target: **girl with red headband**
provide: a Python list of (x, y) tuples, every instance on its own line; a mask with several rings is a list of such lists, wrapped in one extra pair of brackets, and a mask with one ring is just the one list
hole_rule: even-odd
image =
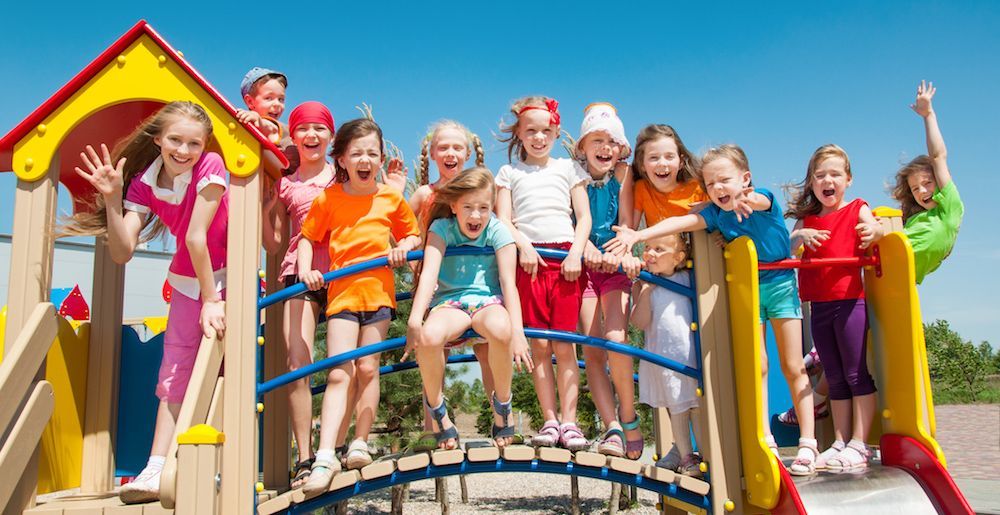
[[(517, 100), (510, 109), (515, 117), (514, 123), (501, 127), (509, 136), (501, 140), (509, 143), (508, 159), (516, 153), (518, 159), (501, 167), (497, 176), (497, 215), (510, 229), (519, 250), (519, 267), (516, 280), (526, 327), (576, 332), (585, 277), (582, 273), (581, 257), (591, 230), (591, 219), (586, 186), (589, 176), (574, 160), (552, 158), (550, 154), (560, 133), (560, 117), (556, 100), (545, 97), (534, 96)], [(571, 450), (585, 449), (589, 443), (576, 424), (576, 413), (579, 390), (579, 371), (574, 344), (532, 338), (533, 379), (545, 422), (532, 444), (542, 446), (560, 445)], [(541, 258), (534, 246), (567, 250), (569, 255), (563, 260)], [(556, 408), (556, 382), (550, 362), (554, 353), (556, 358), (560, 406)]]
[[(297, 106), (291, 113), (289, 119), (290, 136), (300, 155), (300, 164), (295, 172), (279, 180), (273, 193), (265, 205), (263, 244), (268, 253), (277, 253), (287, 241), (288, 245), (280, 269), (280, 276), (285, 287), (298, 283), (296, 263), (298, 241), (302, 238), (301, 226), (315, 198), (333, 182), (335, 175), (333, 166), (325, 160), (335, 129), (334, 120), (327, 107), (320, 103), (311, 101)], [(283, 309), (283, 335), (285, 340), (289, 370), (295, 370), (312, 363), (313, 349), (317, 317), (326, 304), (326, 290), (308, 291), (285, 302)], [(290, 420), (298, 451), (298, 459), (291, 485), (292, 489), (301, 486), (308, 479), (313, 460), (311, 445), (312, 396), (307, 378), (291, 383), (288, 388)], [(314, 243), (312, 269), (329, 270), (328, 239)]]

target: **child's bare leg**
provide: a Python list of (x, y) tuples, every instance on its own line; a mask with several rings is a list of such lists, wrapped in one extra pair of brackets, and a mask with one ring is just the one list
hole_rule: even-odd
[(172, 441), (173, 441), (177, 418), (181, 407), (181, 403), (170, 403), (161, 400), (158, 405), (157, 414), (154, 429), (154, 436), (150, 453), (151, 456), (166, 456)]
[[(421, 375), (426, 403), (435, 408), (441, 405), (444, 400), (443, 395), (443, 389), (446, 361), (443, 351), (447, 342), (451, 341), (459, 336), (469, 328), (471, 323), (469, 315), (464, 310), (445, 308), (433, 310), (428, 317), (422, 329), (420, 343), (413, 348), (419, 365), (419, 371)], [(441, 448), (454, 448), (457, 442), (453, 439), (438, 442)], [(438, 431), (442, 431), (454, 426), (445, 416)]]
[[(362, 357), (358, 361), (357, 369), (359, 398), (355, 423), (354, 439), (359, 439), (366, 442), (374, 422), (380, 398), (379, 365), (379, 354)], [(383, 320), (362, 327), (360, 334), (360, 346), (370, 345), (385, 340), (387, 334), (390, 320)]]
[[(486, 307), (476, 312), (472, 320), (472, 327), (488, 342), (488, 359), (493, 381), (493, 394), (499, 402), (510, 402), (512, 393), (511, 388), (513, 370), (512, 361), (513, 357), (510, 342), (512, 337), (510, 320), (506, 308), (499, 304)], [(512, 420), (504, 420), (494, 412), (494, 425), (503, 426), (511, 424)], [(496, 442), (501, 446), (511, 444), (509, 437)], [(491, 394), (487, 392), (488, 398)]]
[[(611, 380), (606, 370), (608, 363), (608, 353), (602, 349), (590, 346), (583, 346), (583, 352), (587, 375), (587, 382), (595, 405), (606, 428), (617, 427), (617, 420), (618, 416), (614, 404), (614, 397), (611, 387)], [(600, 301), (597, 297), (588, 297), (581, 300), (580, 330), (582, 334), (597, 337), (605, 337), (598, 310)]]
[(762, 323), (761, 328), (761, 353), (760, 357), (761, 371), (761, 395), (763, 426), (763, 433), (768, 440), (774, 440), (770, 426), (769, 406), (768, 385), (768, 373), (769, 369), (766, 348), (766, 328)]
[(337, 448), (346, 446), (346, 441), (349, 431), (351, 422), (357, 410), (358, 398), (357, 379), (355, 375), (352, 379), (349, 385), (346, 405), (349, 409), (345, 414), (338, 430), (336, 443)]
[(831, 400), (830, 406), (832, 414), (834, 427), (835, 440), (843, 442), (847, 442), (851, 439), (852, 417), (852, 399), (844, 399), (842, 400)]
[(553, 351), (556, 357), (557, 381), (559, 392), (561, 423), (576, 422), (578, 395), (579, 397), (579, 367), (577, 359), (575, 344), (563, 342), (553, 342)]
[[(348, 397), (348, 391), (354, 376), (355, 368), (354, 362), (347, 362), (331, 369), (327, 375), (327, 384), (322, 404), (320, 438), (318, 449), (332, 452), (337, 438), (337, 433), (347, 415)], [(328, 327), (327, 340), (328, 356), (334, 356), (357, 348), (359, 339), (360, 327), (357, 322), (348, 320), (332, 318), (327, 321)]]
[(701, 446), (704, 438), (704, 434), (702, 430), (702, 415), (699, 408), (693, 408), (688, 411), (688, 417), (691, 423), (691, 426), (695, 442), (699, 450), (699, 452), (704, 453), (704, 448)]
[(490, 365), (489, 354), (490, 346), (488, 342), (473, 346), (473, 351), (479, 363), (481, 370), (482, 380), (484, 391), (488, 399), (490, 394), (495, 391), (495, 382)]
[[(610, 363), (611, 377), (619, 404), (619, 421), (629, 422), (637, 420), (638, 416), (635, 407), (634, 397), (635, 393), (633, 361), (631, 357), (623, 354), (609, 352), (608, 357)], [(624, 344), (627, 337), (627, 311), (629, 303), (629, 293), (620, 290), (609, 292), (604, 295), (601, 302), (603, 310), (605, 325), (604, 339)], [(642, 432), (638, 429), (626, 430), (626, 438), (630, 441), (642, 440)], [(634, 450), (627, 455), (631, 459), (638, 459), (641, 455), (642, 450)]]
[[(291, 372), (313, 363), (313, 341), (315, 334), (318, 307), (316, 303), (300, 299), (293, 299), (285, 302), (284, 309), (283, 331), (285, 336), (287, 369)], [(288, 385), (288, 397), (290, 424), (298, 449), (298, 461), (304, 461), (312, 457), (312, 398), (309, 377), (305, 377)]]
[(772, 326), (774, 330), (778, 348), (782, 371), (789, 386), (799, 422), (800, 438), (815, 439), (815, 421), (814, 417), (812, 391), (805, 369), (802, 354), (802, 332), (801, 319), (772, 319)]
[(669, 416), (671, 427), (674, 436), (675, 444), (681, 457), (685, 457), (693, 453), (693, 449), (690, 436), (690, 423), (691, 419), (690, 414), (690, 409), (679, 413), (670, 410)]
[(530, 343), (534, 368), (532, 372), (533, 380), (543, 417), (547, 421), (559, 420), (556, 411), (556, 400), (555, 381), (551, 361), (553, 350), (549, 341), (542, 339), (532, 339)]
[(852, 438), (866, 442), (876, 410), (876, 395), (872, 393), (853, 398), (853, 431)]

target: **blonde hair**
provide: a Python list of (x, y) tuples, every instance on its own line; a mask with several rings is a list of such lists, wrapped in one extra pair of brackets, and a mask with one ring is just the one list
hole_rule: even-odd
[(528, 96), (514, 101), (510, 109), (511, 112), (514, 116), (513, 122), (507, 125), (501, 120), (500, 127), (501, 132), (510, 135), (498, 138), (500, 142), (508, 144), (507, 155), (508, 153), (508, 162), (512, 162), (512, 158), (515, 153), (521, 161), (526, 160), (528, 156), (523, 144), (517, 136), (517, 131), (519, 127), (520, 117), (520, 113), (523, 108), (528, 106), (545, 107), (547, 102), (553, 99), (545, 96)]
[(814, 175), (817, 167), (823, 162), (830, 158), (839, 157), (845, 161), (845, 168), (848, 178), (852, 177), (850, 162), (848, 155), (842, 148), (834, 144), (826, 144), (815, 150), (808, 163), (805, 177), (801, 183), (785, 185), (784, 190), (792, 196), (788, 205), (788, 209), (784, 216), (786, 218), (802, 219), (808, 216), (820, 214), (823, 206), (816, 197), (813, 190)]
[(699, 166), (695, 171), (695, 175), (702, 187), (707, 190), (702, 171), (705, 166), (713, 161), (720, 159), (727, 159), (742, 171), (748, 171), (750, 170), (747, 156), (740, 146), (733, 144), (724, 144), (717, 147), (713, 147), (704, 152), (701, 157)]
[(678, 155), (681, 160), (681, 165), (677, 173), (677, 184), (683, 184), (696, 177), (696, 172), (699, 165), (699, 159), (690, 152), (674, 129), (670, 125), (660, 124), (650, 124), (643, 128), (637, 136), (632, 167), (633, 171), (633, 179), (649, 179), (642, 163), (645, 155), (645, 146), (649, 143), (658, 139), (665, 138), (673, 139), (678, 149)]
[(441, 120), (430, 127), (427, 134), (422, 140), (418, 167), (416, 173), (419, 185), (425, 185), (429, 184), (429, 180), (430, 158), (429, 160), (430, 149), (434, 147), (437, 136), (440, 131), (445, 128), (453, 128), (465, 134), (467, 142), (467, 154), (466, 159), (472, 155), (470, 154), (474, 151), (476, 155), (476, 166), (480, 167), (484, 166), (485, 160), (484, 152), (482, 143), (479, 137), (462, 124), (456, 121), (450, 120)]
[(926, 155), (919, 155), (901, 168), (897, 172), (895, 176), (896, 183), (891, 192), (892, 197), (901, 203), (902, 218), (904, 223), (912, 216), (926, 209), (919, 205), (913, 195), (908, 182), (909, 177), (919, 172), (930, 172), (936, 183), (937, 179), (934, 175), (933, 159)]
[[(117, 163), (122, 157), (126, 159), (123, 172), (123, 197), (126, 195), (133, 180), (144, 172), (161, 154), (161, 149), (153, 140), (161, 135), (167, 126), (179, 119), (186, 118), (201, 124), (205, 131), (205, 148), (210, 144), (213, 130), (212, 122), (204, 108), (197, 104), (187, 101), (176, 101), (167, 104), (161, 109), (144, 120), (127, 136), (117, 142), (112, 151), (112, 163)], [(96, 195), (90, 205), (90, 210), (73, 214), (56, 232), (56, 237), (77, 236), (99, 236), (107, 233), (107, 208), (102, 195)], [(157, 217), (149, 215), (144, 221), (140, 235), (140, 242), (150, 241), (167, 234), (167, 228)]]

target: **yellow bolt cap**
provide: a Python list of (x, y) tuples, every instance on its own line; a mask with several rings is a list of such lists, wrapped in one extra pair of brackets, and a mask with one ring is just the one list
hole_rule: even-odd
[(256, 408), (258, 413), (262, 413), (264, 410), (264, 405), (262, 402), (258, 402), (260, 403), (257, 403)]
[(264, 270), (260, 269), (258, 271), (258, 277), (262, 279), (264, 279), (266, 275), (266, 273)]
[(258, 336), (257, 339), (257, 344), (259, 345), (263, 345), (265, 342), (265, 338), (262, 336)]
[(691, 331), (697, 331), (698, 329), (698, 325), (696, 322), (692, 322), (690, 325)]
[(652, 457), (653, 461), (659, 461), (659, 457), (658, 455), (654, 453), (654, 455)]
[(727, 499), (724, 503), (724, 507), (725, 511), (729, 512), (733, 512), (735, 509), (735, 503), (731, 500)]
[(47, 126), (44, 124), (39, 124), (36, 129), (39, 134), (44, 134), (47, 130)]
[(663, 509), (662, 503), (656, 503), (655, 507), (657, 511), (662, 511)]
[(257, 482), (255, 485), (255, 490), (257, 493), (261, 493), (264, 489), (264, 484), (261, 482)]
[(731, 257), (731, 253), (728, 250), (723, 252), (723, 257), (727, 259)]
[(891, 419), (891, 411), (888, 409), (884, 409), (882, 413), (883, 418), (889, 419), (890, 417)]
[(25, 171), (26, 170), (30, 170), (34, 167), (34, 162), (33, 158), (26, 158), (24, 164)]
[(696, 396), (698, 397), (702, 397), (704, 393), (703, 392), (702, 388), (696, 388)]
[(764, 480), (764, 476), (762, 473), (758, 472), (756, 474), (755, 472), (754, 479), (758, 482), (763, 482)]
[(126, 57), (123, 55), (119, 55), (117, 58), (117, 63), (120, 65), (124, 65), (126, 62)]
[(166, 58), (164, 55), (160, 55), (159, 57), (158, 55), (158, 61), (160, 64), (164, 64), (166, 62)]
[(247, 158), (245, 154), (239, 154), (237, 157), (237, 165), (242, 166), (245, 164)]
[(699, 465), (699, 470), (703, 473), (707, 472), (708, 470), (708, 466), (706, 462), (701, 462)]
[(686, 265), (686, 267), (690, 269), (693, 268), (693, 261), (691, 260), (687, 260)]
[(728, 282), (732, 282), (733, 278), (734, 277), (730, 274), (726, 274), (725, 277), (725, 281)]
[(228, 125), (229, 130), (234, 130), (236, 129), (236, 125), (234, 122), (230, 122)]

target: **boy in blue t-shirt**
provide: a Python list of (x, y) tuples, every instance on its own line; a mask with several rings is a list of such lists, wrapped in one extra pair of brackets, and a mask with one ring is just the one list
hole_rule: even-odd
[[(614, 227), (618, 235), (604, 246), (608, 252), (628, 253), (635, 243), (670, 234), (700, 230), (719, 231), (727, 242), (745, 235), (754, 241), (761, 264), (791, 258), (789, 233), (784, 223), (781, 209), (770, 190), (752, 188), (748, 159), (742, 149), (735, 145), (723, 145), (707, 151), (703, 156), (699, 178), (712, 203), (699, 212), (665, 219), (653, 226), (637, 231), (624, 227)], [(800, 423), (799, 451), (789, 470), (793, 475), (809, 475), (815, 472), (815, 463), (818, 453), (815, 437), (813, 402), (810, 386), (802, 358), (802, 317), (795, 274), (792, 270), (759, 271), (761, 331), (765, 320), (770, 320), (775, 334), (782, 368), (790, 389)], [(762, 354), (761, 359), (763, 379), (762, 386), (763, 405), (767, 407), (767, 356)], [(762, 422), (766, 441), (777, 456), (777, 446), (771, 433), (769, 420)]]

